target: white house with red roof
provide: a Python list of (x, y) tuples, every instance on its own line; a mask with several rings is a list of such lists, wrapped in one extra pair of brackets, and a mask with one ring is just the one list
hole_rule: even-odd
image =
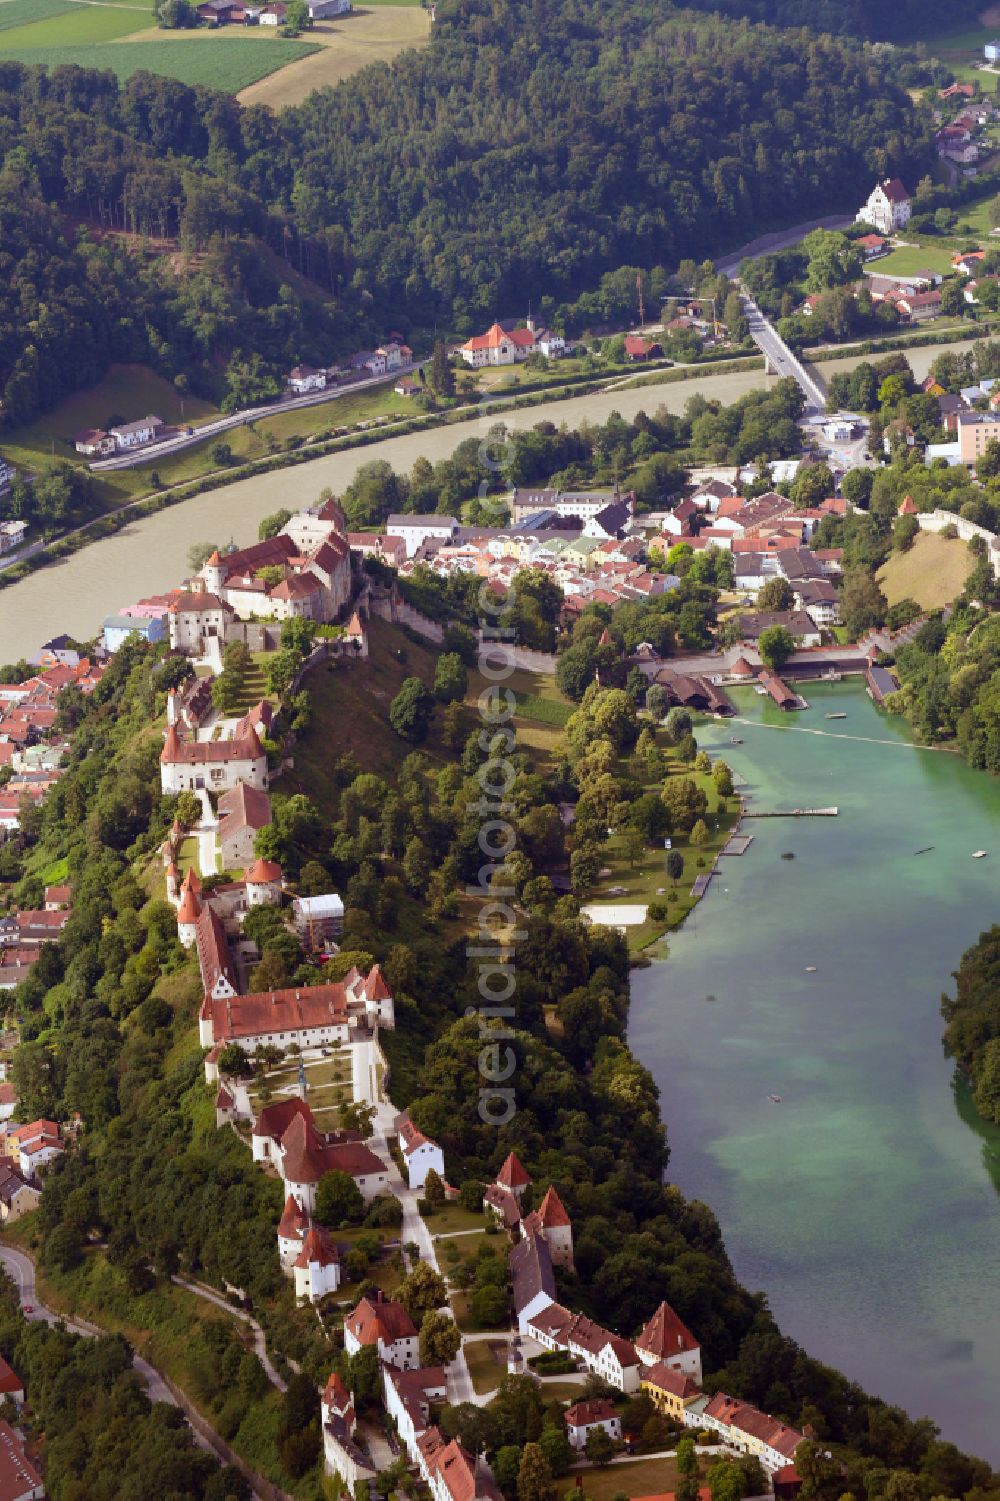
[(474, 368), (509, 365), (525, 360), (536, 348), (536, 337), (532, 326), (506, 329), (497, 321), (483, 334), (472, 337), (460, 347), (459, 352), (464, 362)]
[(870, 224), (883, 235), (891, 235), (909, 223), (912, 208), (911, 199), (901, 179), (893, 177), (876, 184), (865, 203), (858, 212), (857, 218), (862, 222)]
[(744, 1454), (756, 1456), (766, 1470), (772, 1474), (793, 1461), (798, 1447), (804, 1440), (804, 1435), (780, 1421), (742, 1401), (719, 1392), (710, 1398), (704, 1406), (700, 1403), (693, 1404), (685, 1414), (685, 1426), (710, 1429), (719, 1433), (727, 1444)]
[(700, 1385), (702, 1378), (702, 1365), (700, 1344), (669, 1305), (664, 1300), (645, 1325), (635, 1342), (635, 1348), (640, 1360), (648, 1367), (660, 1362), (688, 1376)]
[(444, 1403), (447, 1399), (447, 1378), (443, 1367), (421, 1367), (403, 1370), (383, 1362), (382, 1369), (384, 1402), (386, 1411), (395, 1424), (398, 1435), (414, 1464), (420, 1464), (418, 1441), (431, 1427), (431, 1411), (434, 1404)]
[(23, 1381), (4, 1358), (0, 1355), (0, 1401), (9, 1398), (19, 1407), (25, 1402), (25, 1390)]
[(296, 1299), (316, 1303), (339, 1288), (341, 1278), (340, 1257), (336, 1246), (323, 1226), (313, 1225), (306, 1233), (302, 1247), (293, 1264), (293, 1273)]
[(182, 739), (176, 725), (168, 725), (160, 758), (161, 790), (166, 794), (176, 794), (185, 790), (227, 791), (242, 781), (257, 789), (266, 790), (268, 780), (267, 757), (255, 730), (251, 729), (245, 737), (203, 742)]
[(425, 1434), (421, 1446), (422, 1470), (427, 1480), (434, 1501), (502, 1501), (502, 1495), (484, 1457), (470, 1455), (456, 1438), (448, 1443), (436, 1428)]
[(622, 1434), (620, 1417), (611, 1401), (606, 1398), (579, 1401), (566, 1410), (564, 1417), (569, 1445), (576, 1450), (584, 1450), (590, 1433), (597, 1429), (603, 1429), (614, 1442), (621, 1441)]
[(5, 1153), (14, 1157), (19, 1172), (24, 1179), (32, 1179), (65, 1151), (58, 1124), (50, 1120), (40, 1119), (27, 1124), (6, 1129)]
[(293, 1117), (281, 1137), (279, 1159), (276, 1164), (288, 1192), (310, 1216), (315, 1212), (317, 1186), (326, 1173), (337, 1171), (345, 1173), (353, 1179), (366, 1204), (380, 1193), (389, 1191), (389, 1175), (387, 1165), (353, 1132), (322, 1133), (315, 1127), (309, 1107), (304, 1110)]
[(379, 1289), (369, 1296), (361, 1299), (344, 1323), (344, 1342), (347, 1353), (352, 1356), (365, 1346), (374, 1346), (381, 1361), (400, 1370), (411, 1370), (419, 1366), (418, 1333), (412, 1319), (400, 1302), (388, 1298)]
[(408, 1112), (404, 1112), (396, 1116), (394, 1124), (407, 1173), (408, 1184), (411, 1189), (424, 1187), (428, 1173), (433, 1169), (443, 1180), (445, 1173), (443, 1153), (439, 1144), (428, 1137), (412, 1122)]

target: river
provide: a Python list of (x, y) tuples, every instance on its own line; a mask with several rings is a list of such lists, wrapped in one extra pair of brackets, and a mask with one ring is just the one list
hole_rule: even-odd
[(686, 1194), (706, 1201), (718, 1215), (737, 1274), (751, 1289), (763, 1289), (783, 1329), (809, 1350), (916, 1417), (927, 1413), (959, 1446), (1000, 1463), (1000, 1131), (979, 1120), (942, 1049), (939, 1000), (964, 949), (999, 916), (1000, 784), (948, 754), (912, 747), (905, 725), (878, 712), (857, 684), (807, 686), (811, 710), (787, 716), (746, 688), (732, 695), (748, 724), (706, 725), (697, 731), (700, 743), (722, 753), (745, 782), (755, 809), (838, 805), (838, 818), (747, 820), (754, 841), (745, 857), (725, 859), (703, 902), (670, 942), (669, 958), (633, 975), (630, 1044), (658, 1080), (671, 1151), (670, 1176)]
[[(661, 406), (678, 413), (695, 393), (727, 403), (769, 382), (761, 370), (715, 374), (682, 382), (593, 393), (514, 412), (496, 412), (488, 419), (400, 436), (222, 487), (136, 521), (119, 532), (0, 591), (0, 663), (33, 653), (44, 640), (63, 631), (84, 640), (98, 633), (104, 618), (138, 597), (172, 588), (187, 575), (187, 553), (192, 541), (252, 542), (260, 519), (279, 508), (310, 505), (326, 486), (341, 493), (361, 465), (377, 459), (387, 461), (398, 471), (408, 471), (420, 455), (434, 461), (449, 456), (464, 439), (484, 432), (490, 422), (502, 420), (510, 427), (528, 428), (543, 420), (576, 428), (584, 421), (603, 422), (615, 409), (626, 418)], [(917, 379), (923, 378), (936, 354), (955, 345), (942, 345), (914, 350), (910, 357)], [(836, 370), (852, 368), (861, 357), (853, 355), (817, 367), (827, 377)]]

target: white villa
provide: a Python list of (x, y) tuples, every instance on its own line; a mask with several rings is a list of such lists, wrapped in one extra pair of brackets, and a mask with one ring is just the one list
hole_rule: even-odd
[(886, 178), (874, 187), (868, 199), (858, 212), (858, 220), (873, 225), (882, 235), (889, 235), (902, 228), (909, 222), (911, 215), (911, 198), (900, 178)]

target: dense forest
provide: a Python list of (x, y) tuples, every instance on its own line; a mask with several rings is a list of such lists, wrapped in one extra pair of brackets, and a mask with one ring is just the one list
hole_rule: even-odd
[(942, 997), (942, 1011), (947, 1023), (945, 1045), (969, 1076), (977, 1109), (988, 1120), (1000, 1125), (1000, 927), (995, 926), (980, 935), (979, 939), (963, 956), (955, 977), (957, 985), (955, 998)]
[(47, 72), (0, 62), (0, 119), (5, 144), (0, 179), (0, 388), (6, 421), (21, 422), (92, 380), (113, 359), (142, 359), (201, 393), (239, 404), (278, 391), (284, 371), (298, 359), (323, 364), (395, 329), (412, 339), (440, 327), (466, 334), (491, 317), (529, 310), (564, 323), (580, 297), (621, 267), (662, 268), (705, 257), (781, 219), (851, 205), (873, 177), (895, 169), (918, 175), (931, 163), (927, 120), (874, 56), (850, 40), (779, 31), (629, 0), (547, 0), (528, 11), (505, 0), (441, 0), (430, 45), (317, 94), (278, 117), (218, 93), (139, 72), (121, 86), (112, 75), (66, 65)]
[[(693, 9), (710, 11), (729, 17), (740, 17), (781, 27), (807, 26), (816, 31), (873, 39), (883, 39), (912, 44), (922, 32), (933, 32), (940, 29), (942, 10), (939, 0), (903, 0), (891, 5), (884, 0), (690, 0)], [(982, 8), (980, 0), (952, 0), (946, 10), (949, 23), (957, 26), (964, 20), (972, 21)]]

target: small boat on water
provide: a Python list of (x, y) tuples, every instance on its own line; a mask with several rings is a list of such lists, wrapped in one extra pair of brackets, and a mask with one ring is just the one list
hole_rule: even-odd
[(734, 736), (732, 736), (729, 742), (731, 746), (738, 746), (743, 743), (741, 738)]
[(812, 973), (817, 972), (817, 966), (811, 965), (806, 967), (806, 973)]
[(771, 1102), (776, 1103), (782, 1103), (782, 1097), (776, 1094), (772, 1093), (767, 1096)]
[(931, 852), (934, 848), (933, 846), (927, 846), (929, 847), (924, 847), (914, 852), (914, 855), (921, 855), (925, 853)]
[(848, 718), (846, 712), (832, 712), (824, 714), (827, 720), (840, 720)]
[(987, 851), (983, 850), (979, 850), (973, 853), (972, 858), (975, 859), (981, 859), (986, 857)]

